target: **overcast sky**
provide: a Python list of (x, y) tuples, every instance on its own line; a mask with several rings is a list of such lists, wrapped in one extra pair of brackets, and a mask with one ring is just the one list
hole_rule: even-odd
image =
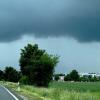
[(56, 72), (62, 72), (66, 73), (74, 69), (78, 70), (80, 72), (100, 72), (100, 0), (0, 0), (0, 65), (2, 70), (5, 66), (13, 66), (18, 69), (20, 68), (18, 63), (20, 54), (20, 49), (24, 47), (28, 43), (36, 43), (38, 44), (40, 48), (47, 50), (48, 53), (52, 54), (56, 54), (60, 56), (60, 61), (58, 65), (57, 64)]

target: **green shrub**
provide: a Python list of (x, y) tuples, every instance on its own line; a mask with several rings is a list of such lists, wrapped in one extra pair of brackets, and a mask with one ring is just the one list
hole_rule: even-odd
[(29, 84), (29, 78), (26, 76), (22, 76), (19, 81), (21, 84)]

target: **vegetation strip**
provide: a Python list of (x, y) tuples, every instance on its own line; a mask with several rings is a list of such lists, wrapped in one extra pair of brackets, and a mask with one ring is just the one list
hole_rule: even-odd
[[(8, 81), (7, 86), (10, 87), (12, 89), (13, 89), (18, 92), (19, 94), (24, 95), (29, 99), (27, 100), (100, 100), (100, 88), (97, 87), (100, 86), (100, 82), (91, 82), (93, 83), (89, 82), (91, 83), (87, 82), (73, 82), (75, 83), (67, 82), (52, 82), (49, 86), (48, 88), (42, 88), (26, 85), (21, 85), (20, 88), (21, 86), (20, 90), (21, 89), (19, 93), (18, 91), (16, 86), (18, 85), (15, 83), (11, 83), (11, 82), (9, 83)], [(36, 97), (36, 99), (33, 98)]]
[(44, 97), (38, 94), (33, 92), (29, 92), (29, 91), (25, 89), (21, 89), (21, 91), (26, 92), (35, 96), (39, 97), (40, 99), (47, 100), (52, 100), (52, 99)]

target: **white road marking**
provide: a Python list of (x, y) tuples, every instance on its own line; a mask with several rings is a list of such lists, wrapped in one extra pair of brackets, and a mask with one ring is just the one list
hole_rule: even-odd
[(2, 87), (12, 96), (15, 100), (19, 100), (15, 95), (11, 93), (8, 89), (3, 86)]

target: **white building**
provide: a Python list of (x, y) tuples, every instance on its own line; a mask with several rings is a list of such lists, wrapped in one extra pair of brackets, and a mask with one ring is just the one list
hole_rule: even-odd
[(64, 81), (64, 77), (66, 76), (59, 76), (59, 81)]
[(94, 77), (94, 76), (98, 78), (100, 78), (100, 74), (98, 73), (99, 74), (95, 73), (79, 73), (80, 77), (90, 77), (88, 76)]

